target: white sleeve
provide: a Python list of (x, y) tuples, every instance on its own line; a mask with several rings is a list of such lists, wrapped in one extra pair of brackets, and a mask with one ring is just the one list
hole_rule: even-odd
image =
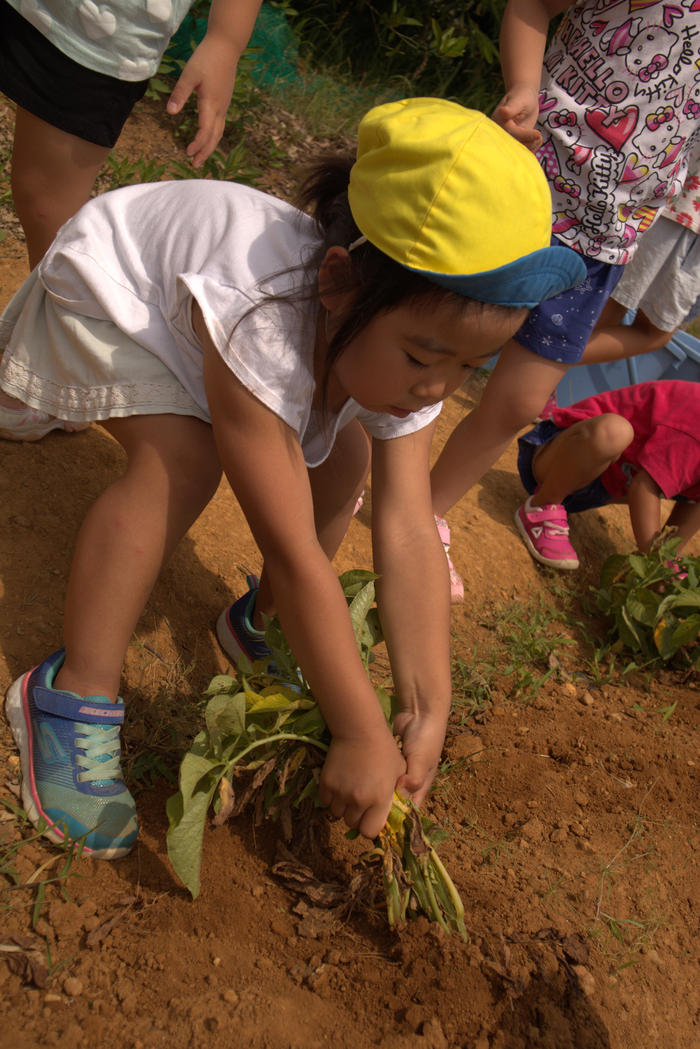
[(442, 401), (408, 415), (405, 419), (399, 419), (389, 414), (381, 414), (362, 410), (358, 413), (357, 418), (371, 436), (382, 440), (395, 438), (419, 431), (433, 421), (440, 414), (442, 407)]

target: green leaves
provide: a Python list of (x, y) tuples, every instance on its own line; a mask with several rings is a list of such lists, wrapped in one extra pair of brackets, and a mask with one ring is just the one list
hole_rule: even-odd
[[(330, 738), (325, 722), (276, 619), (267, 624), (265, 639), (274, 659), (253, 665), (241, 659), (237, 673), (214, 676), (206, 690), (205, 728), (198, 734), (180, 766), (179, 790), (167, 803), (168, 820), (167, 847), (172, 867), (194, 898), (199, 894), (204, 833), (211, 809), (216, 826), (253, 805), (257, 816), (278, 819), (287, 840), (305, 830), (303, 824), (318, 806), (318, 775)], [(422, 912), (448, 932), (455, 929), (466, 939), (461, 899), (434, 849), (445, 833), (423, 818), (415, 807), (396, 794), (387, 825), (363, 860), (364, 866), (378, 865), (382, 872), (390, 925), (401, 925), (407, 917)], [(382, 639), (380, 621), (374, 605), (376, 575), (358, 569), (340, 576), (362, 662), (368, 669), (372, 646)], [(392, 723), (392, 696), (381, 685), (374, 690), (387, 722)], [(302, 814), (294, 827), (293, 814)]]
[(455, 930), (467, 941), (463, 904), (455, 886), (435, 850), (435, 845), (444, 838), (444, 833), (424, 818), (411, 802), (396, 794), (386, 826), (381, 832), (374, 850), (366, 855), (365, 861), (380, 861), (386, 897), (388, 922), (391, 927), (401, 926), (409, 915), (421, 913), (439, 924), (447, 934)]
[(179, 784), (179, 793), (169, 798), (166, 807), (169, 823), (167, 838), (168, 853), (172, 866), (194, 898), (200, 892), (200, 875), (201, 855), (206, 815), (222, 774), (222, 767), (209, 754), (206, 733), (201, 733), (196, 737), (191, 751), (186, 754), (180, 767)]
[[(265, 641), (272, 654), (272, 666), (265, 661), (252, 665), (243, 658), (238, 667), (239, 677), (228, 674), (214, 676), (204, 693), (210, 698), (205, 711), (205, 729), (198, 734), (180, 766), (179, 791), (166, 803), (169, 822), (167, 845), (172, 867), (194, 898), (200, 892), (200, 871), (204, 832), (210, 807), (214, 808), (219, 822), (240, 811), (254, 798), (268, 814), (288, 812), (289, 806), (315, 795), (317, 759), (312, 755), (327, 751), (330, 738), (321, 713), (298, 666), (276, 617), (267, 624)], [(374, 573), (355, 569), (339, 577), (348, 603), (357, 644), (365, 667), (369, 664), (371, 646), (381, 639), (381, 629), (374, 605)], [(377, 696), (388, 721), (391, 714), (390, 696), (381, 688)], [(227, 799), (222, 820), (222, 784), (227, 784)], [(236, 786), (247, 777), (249, 781), (237, 798)]]
[(661, 662), (700, 668), (700, 559), (685, 555), (680, 560), (676, 552), (680, 540), (663, 534), (648, 554), (614, 555), (608, 558), (602, 567), (599, 588), (594, 590), (598, 608), (610, 621), (608, 636), (610, 648), (627, 648), (648, 663)]

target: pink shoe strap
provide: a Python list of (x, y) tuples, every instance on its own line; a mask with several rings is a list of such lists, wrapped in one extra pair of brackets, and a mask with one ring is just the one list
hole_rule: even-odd
[(435, 514), (435, 520), (439, 536), (441, 541), (446, 548), (448, 548), (451, 540), (451, 535), (448, 523), (445, 518)]

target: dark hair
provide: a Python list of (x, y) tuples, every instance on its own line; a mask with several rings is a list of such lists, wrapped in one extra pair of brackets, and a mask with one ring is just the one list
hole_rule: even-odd
[[(336, 277), (334, 290), (354, 293), (351, 306), (328, 343), (321, 386), (321, 401), (325, 408), (330, 373), (333, 365), (357, 335), (377, 316), (407, 302), (429, 309), (446, 304), (453, 307), (456, 317), (466, 313), (491, 309), (499, 311), (514, 309), (473, 300), (442, 287), (400, 265), (366, 240), (351, 251), (345, 277)], [(307, 169), (294, 203), (315, 219), (323, 239), (321, 245), (300, 267), (304, 276), (302, 288), (288, 296), (274, 297), (276, 301), (299, 302), (315, 299), (318, 295), (317, 278), (319, 268), (329, 248), (336, 245), (347, 248), (362, 235), (353, 218), (348, 201), (349, 176), (355, 157), (348, 154), (335, 154), (321, 157)]]

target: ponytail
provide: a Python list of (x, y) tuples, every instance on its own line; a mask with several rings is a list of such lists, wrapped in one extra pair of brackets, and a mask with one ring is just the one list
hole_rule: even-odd
[(360, 233), (351, 214), (347, 195), (350, 173), (355, 158), (349, 154), (329, 154), (319, 158), (307, 171), (295, 199), (296, 206), (310, 214), (316, 221), (324, 235), (324, 240), (327, 246), (334, 244), (347, 247)]

